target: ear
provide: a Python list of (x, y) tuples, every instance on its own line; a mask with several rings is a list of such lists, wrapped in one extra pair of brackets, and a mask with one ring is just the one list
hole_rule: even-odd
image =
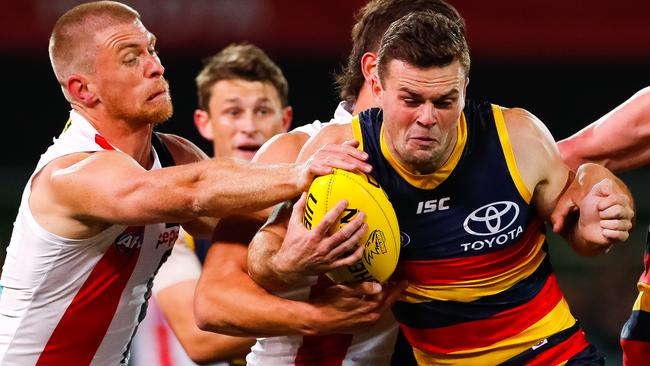
[(383, 108), (382, 102), (383, 98), (383, 90), (380, 79), (375, 70), (372, 74), (370, 78), (371, 87), (372, 93), (375, 98), (377, 105), (381, 108)]
[(213, 133), (214, 135), (212, 124), (210, 120), (208, 112), (200, 109), (196, 109), (194, 113), (194, 123), (197, 129), (203, 138), (204, 137), (207, 141), (212, 141), (214, 137)]
[(361, 70), (365, 79), (366, 80), (370, 80), (375, 71), (376, 65), (377, 57), (376, 53), (372, 52), (367, 52), (362, 55), (361, 61)]
[(81, 103), (86, 106), (90, 106), (97, 102), (98, 99), (95, 93), (90, 90), (88, 80), (82, 75), (77, 74), (73, 74), (68, 77), (66, 87), (67, 91), (73, 98)]
[(285, 132), (289, 130), (292, 120), (293, 111), (291, 106), (288, 106), (282, 109), (282, 124), (283, 132)]

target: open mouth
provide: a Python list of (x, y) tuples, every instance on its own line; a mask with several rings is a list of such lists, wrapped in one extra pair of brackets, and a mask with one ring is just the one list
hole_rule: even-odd
[(260, 145), (244, 145), (236, 147), (238, 150), (250, 152), (255, 152), (260, 149)]

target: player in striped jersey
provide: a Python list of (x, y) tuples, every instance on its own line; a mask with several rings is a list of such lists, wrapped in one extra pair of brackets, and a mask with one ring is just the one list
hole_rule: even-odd
[[(572, 136), (558, 143), (561, 155), (570, 168), (575, 169), (581, 164), (588, 161), (594, 161), (602, 164), (615, 172), (639, 168), (650, 164), (650, 98), (650, 87), (645, 87), (619, 106)], [(621, 344), (623, 351), (623, 363), (627, 366), (642, 366), (650, 363), (650, 227), (648, 227), (645, 246), (644, 264), (645, 268), (638, 281), (638, 296), (632, 308), (632, 312), (621, 333)], [(570, 206), (557, 214), (563, 216)]]
[[(277, 296), (271, 296), (248, 277), (246, 270), (247, 245), (254, 231), (246, 236), (237, 238), (230, 228), (242, 221), (235, 221), (229, 225), (224, 222), (215, 236), (216, 244), (210, 250), (197, 292), (197, 316), (207, 329), (234, 334), (277, 335), (260, 339), (248, 361), (252, 364), (299, 365), (303, 364), (354, 365), (407, 365), (413, 362), (412, 352), (397, 330), (397, 326), (391, 313), (385, 313), (372, 328), (355, 326), (353, 331), (344, 331), (344, 318), (324, 324), (320, 319), (313, 319), (311, 324), (304, 326), (302, 317), (287, 317), (285, 311), (273, 311), (279, 307), (303, 309), (307, 303), (322, 302), (321, 295), (330, 296), (330, 304), (335, 297), (331, 295), (336, 287), (328, 287), (326, 279), (317, 280), (315, 276), (304, 279), (301, 284), (283, 295), (306, 303), (291, 302)], [(413, 11), (428, 9), (462, 22), (456, 10), (448, 4), (438, 0), (374, 0), (368, 2), (358, 14), (352, 33), (352, 49), (346, 66), (338, 78), (342, 100), (334, 114), (334, 118), (327, 123), (315, 122), (295, 129), (289, 133), (276, 136), (263, 147), (255, 159), (264, 162), (293, 162), (307, 139), (329, 124), (349, 124), (353, 115), (376, 104), (370, 89), (369, 78), (375, 68), (376, 54), (381, 36), (391, 22)], [(373, 294), (363, 287), (352, 292), (344, 291), (338, 294), (351, 315), (366, 306), (359, 297)], [(315, 334), (330, 332), (334, 330), (335, 334)]]
[[(408, 279), (409, 286), (393, 310), (415, 352), (418, 363), (425, 365), (483, 365), (512, 364), (556, 365), (568, 363), (602, 364), (603, 360), (589, 344), (569, 310), (552, 272), (545, 240), (543, 221), (548, 220), (557, 201), (564, 195), (570, 195), (581, 211), (576, 223), (562, 233), (574, 249), (583, 254), (596, 254), (627, 238), (634, 212), (626, 187), (607, 170), (597, 165), (584, 165), (575, 180), (562, 163), (552, 138), (541, 122), (526, 111), (465, 100), (470, 61), (469, 54), (462, 30), (456, 22), (427, 11), (408, 15), (393, 23), (382, 38), (372, 90), (381, 108), (366, 110), (354, 119), (351, 126), (329, 126), (308, 142), (302, 153), (307, 154), (323, 145), (355, 137), (373, 165), (373, 177), (381, 184), (396, 209), (403, 238), (397, 277)], [(272, 247), (285, 232), (273, 223), (256, 237), (250, 248), (249, 258), (260, 258), (258, 253), (271, 253), (267, 260), (249, 261), (249, 271), (262, 283), (290, 283), (295, 272), (285, 273), (291, 252), (305, 244), (294, 239), (286, 240), (277, 251)], [(306, 229), (293, 219), (286, 234), (287, 239)], [(297, 274), (313, 266), (314, 262), (295, 267)], [(281, 272), (274, 263), (286, 263)]]

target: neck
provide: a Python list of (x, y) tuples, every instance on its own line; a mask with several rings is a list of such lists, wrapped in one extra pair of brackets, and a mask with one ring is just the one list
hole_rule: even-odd
[(153, 130), (153, 124), (149, 123), (144, 124), (111, 117), (98, 111), (73, 106), (74, 110), (90, 123), (107, 142), (117, 149), (129, 155), (141, 165), (145, 169), (150, 168), (153, 163), (151, 147), (151, 137)]
[(364, 110), (375, 107), (378, 107), (374, 96), (372, 93), (370, 84), (367, 80), (362, 86), (359, 92), (352, 115), (356, 115)]

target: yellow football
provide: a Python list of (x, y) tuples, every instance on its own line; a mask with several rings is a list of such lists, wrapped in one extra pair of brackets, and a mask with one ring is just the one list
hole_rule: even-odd
[(352, 220), (359, 211), (365, 212), (368, 230), (358, 243), (365, 246), (363, 257), (353, 265), (336, 268), (326, 274), (336, 283), (364, 281), (376, 281), (383, 283), (391, 276), (395, 269), (399, 258), (400, 248), (400, 233), (397, 219), (394, 209), (380, 185), (371, 176), (361, 173), (335, 169), (333, 173), (328, 175), (317, 177), (313, 182), (309, 190), (303, 220), (305, 227), (310, 229), (318, 224), (329, 210), (342, 200), (348, 200), (348, 206), (330, 229), (330, 234), (338, 230), (344, 225)]

